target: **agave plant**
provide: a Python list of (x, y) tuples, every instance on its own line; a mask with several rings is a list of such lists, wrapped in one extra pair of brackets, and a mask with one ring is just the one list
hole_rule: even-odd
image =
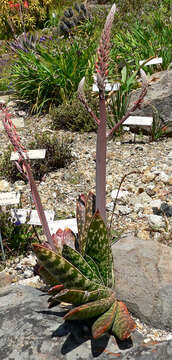
[(33, 244), (33, 249), (41, 265), (39, 269), (39, 273), (47, 283), (51, 285), (49, 292), (51, 296), (49, 299), (49, 307), (55, 306), (62, 301), (73, 304), (75, 306), (65, 315), (64, 319), (70, 320), (85, 319), (94, 319), (92, 327), (92, 334), (94, 338), (98, 338), (110, 330), (121, 340), (128, 338), (135, 327), (135, 323), (129, 314), (125, 304), (117, 300), (114, 291), (114, 278), (113, 263), (111, 247), (111, 238), (108, 230), (98, 210), (94, 214), (94, 195), (90, 192), (87, 196), (81, 195), (78, 200), (76, 209), (78, 230), (78, 235), (77, 239), (70, 229), (60, 230), (53, 236), (55, 250), (54, 252), (48, 244), (41, 245), (37, 244)]

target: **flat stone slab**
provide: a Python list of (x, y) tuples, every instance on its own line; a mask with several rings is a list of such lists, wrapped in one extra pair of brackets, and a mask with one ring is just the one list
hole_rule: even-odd
[(62, 317), (65, 313), (64, 309), (58, 306), (48, 310), (47, 303), (48, 296), (39, 290), (31, 287), (14, 284), (0, 290), (0, 360), (7, 360), (91, 360), (95, 358), (102, 360), (110, 360), (114, 359), (125, 360), (171, 360), (172, 356), (172, 341), (164, 342), (152, 345), (147, 345), (143, 343), (143, 337), (136, 332), (133, 335), (133, 343), (130, 339), (121, 343), (112, 336), (108, 335), (102, 337), (98, 340), (91, 339), (90, 324), (83, 321), (68, 321), (64, 322)]
[[(43, 159), (45, 158), (46, 150), (47, 149), (36, 149), (34, 150), (28, 150), (27, 153), (24, 153), (23, 151), (23, 155), (26, 159), (28, 157), (30, 159)], [(10, 160), (12, 161), (16, 160), (15, 161), (19, 159), (19, 154), (16, 152), (12, 152), (11, 155)]]

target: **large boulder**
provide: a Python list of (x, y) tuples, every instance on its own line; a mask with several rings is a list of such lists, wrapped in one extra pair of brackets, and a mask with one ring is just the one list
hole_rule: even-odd
[[(171, 122), (172, 122), (172, 70), (168, 70), (159, 72), (152, 75), (149, 80), (149, 84), (147, 94), (145, 97), (141, 106), (141, 109), (137, 109), (132, 115), (151, 116), (152, 116), (153, 111), (152, 110), (152, 105), (158, 110), (161, 120), (162, 118), (162, 123)], [(138, 92), (140, 92), (140, 90), (133, 93), (131, 99), (131, 103), (136, 100), (138, 96)]]
[(47, 295), (39, 290), (31, 287), (18, 285), (15, 284), (0, 290), (0, 359), (3, 360), (62, 360), (91, 360), (97, 357), (101, 360), (113, 359), (117, 357), (120, 360), (170, 360), (172, 357), (172, 341), (168, 341), (150, 345), (143, 344), (143, 338), (136, 331), (133, 335), (133, 345), (131, 340), (117, 344), (114, 337), (107, 335), (96, 341), (91, 338), (89, 323), (79, 321), (69, 321), (64, 323), (62, 316), (64, 313), (64, 308), (56, 307), (50, 311), (47, 307)]
[(132, 313), (143, 321), (148, 323), (158, 328), (168, 329), (172, 330), (172, 248), (157, 242), (158, 241), (143, 240), (133, 237), (126, 237), (113, 245), (113, 252), (114, 260), (117, 297), (125, 302)]

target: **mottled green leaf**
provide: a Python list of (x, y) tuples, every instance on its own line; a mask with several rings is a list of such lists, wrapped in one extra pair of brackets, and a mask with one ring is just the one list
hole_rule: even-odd
[(49, 285), (53, 286), (57, 284), (57, 281), (54, 276), (53, 276), (42, 266), (40, 266), (38, 271), (40, 276), (41, 277), (42, 277), (46, 284), (47, 283)]
[(52, 276), (56, 279), (56, 283), (60, 283), (62, 284), (67, 288), (73, 288), (85, 290), (94, 290), (98, 289), (100, 285), (88, 279), (77, 269), (69, 262), (66, 259), (50, 250), (45, 248), (42, 246), (38, 244), (33, 244), (32, 246), (35, 253), (38, 258), (39, 261)]
[(118, 302), (116, 313), (112, 329), (113, 334), (115, 335), (121, 340), (127, 339), (131, 334), (131, 332), (135, 329), (136, 325), (134, 321), (131, 317), (126, 306), (123, 302)]
[(85, 253), (92, 258), (98, 267), (101, 275), (106, 286), (111, 287), (113, 286), (113, 263), (112, 254), (109, 235), (103, 220), (100, 215), (98, 209), (92, 219), (88, 232)]
[(51, 305), (55, 303), (56, 302), (62, 301), (70, 303), (74, 305), (79, 305), (87, 303), (89, 301), (91, 301), (109, 297), (111, 294), (112, 296), (112, 292), (109, 291), (109, 289), (99, 290), (92, 291), (90, 292), (81, 290), (71, 289), (64, 289), (54, 296), (53, 296), (48, 300), (50, 304)]
[(97, 319), (94, 323), (92, 327), (92, 332), (93, 338), (97, 338), (101, 336), (109, 330), (112, 326), (115, 316), (115, 314), (117, 306), (117, 301), (115, 301), (109, 309), (108, 311), (107, 311)]
[(82, 274), (86, 276), (89, 280), (94, 281), (98, 283), (101, 283), (101, 281), (94, 271), (89, 265), (80, 253), (70, 247), (66, 245), (64, 245), (62, 254), (65, 259), (66, 259), (76, 267)]
[(110, 297), (95, 301), (90, 302), (86, 304), (79, 306), (69, 311), (64, 317), (65, 320), (69, 320), (86, 319), (92, 318), (104, 313), (106, 311), (110, 308), (113, 303), (115, 299), (114, 295), (113, 293)]
[(87, 262), (90, 266), (94, 272), (100, 280), (101, 284), (104, 285), (104, 282), (99, 270), (98, 266), (97, 265), (91, 257), (86, 254), (84, 257)]

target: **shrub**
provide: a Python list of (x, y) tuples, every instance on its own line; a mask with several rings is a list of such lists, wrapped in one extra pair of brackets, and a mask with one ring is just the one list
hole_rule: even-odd
[[(63, 103), (63, 104), (57, 107), (52, 107), (50, 110), (50, 115), (52, 119), (53, 123), (52, 127), (54, 128), (52, 129), (63, 129), (73, 131), (86, 132), (95, 131), (97, 127), (95, 123), (91, 117), (88, 113), (83, 107), (76, 97), (75, 97), (73, 101), (67, 103)], [(98, 107), (98, 99), (94, 98), (93, 100), (92, 98), (92, 106), (95, 110), (95, 112)]]
[(64, 100), (71, 99), (76, 91), (81, 78), (87, 73), (89, 67), (93, 68), (93, 62), (91, 62), (91, 57), (96, 43), (90, 41), (88, 45), (78, 40), (68, 41), (51, 41), (45, 46), (41, 45), (37, 46), (37, 51), (31, 51), (25, 52), (21, 50), (17, 50), (17, 59), (15, 63), (11, 68), (11, 79), (13, 86), (14, 96), (25, 100), (30, 107), (32, 112), (40, 112), (48, 108), (53, 104), (57, 106), (63, 102)]
[[(6, 258), (22, 254), (22, 255), (30, 250), (31, 250), (31, 245), (34, 241), (35, 237), (35, 231), (32, 225), (24, 224), (19, 225), (21, 226), (17, 226), (13, 221), (12, 223), (12, 218), (10, 210), (7, 208), (8, 209), (4, 212), (0, 206), (0, 225), (2, 240)], [(2, 258), (1, 247), (0, 249), (0, 258)]]
[(16, 0), (11, 1), (7, 0), (0, 0), (0, 10), (1, 8), (0, 17), (0, 29), (4, 29), (0, 31), (0, 39), (7, 39), (13, 36), (21, 33), (26, 30), (27, 32), (36, 28), (43, 28), (45, 22), (48, 18), (50, 9), (51, 7), (56, 5), (56, 0), (29, 0), (29, 2), (21, 0), (16, 1)]
[(113, 69), (116, 64), (120, 65), (121, 62), (126, 63), (130, 63), (132, 69), (139, 65), (139, 60), (147, 59), (152, 56), (157, 57), (162, 57), (164, 62), (160, 65), (153, 65), (145, 68), (146, 72), (152, 73), (159, 70), (167, 69), (172, 59), (171, 31), (171, 26), (169, 17), (170, 15), (168, 12), (167, 8), (163, 9), (160, 6), (159, 9), (155, 9), (151, 11), (147, 14), (146, 12), (141, 15), (134, 20), (126, 23), (126, 27), (125, 31), (121, 30), (114, 29), (114, 36), (112, 40), (112, 46), (110, 54), (112, 62), (111, 63), (111, 69)]
[[(41, 180), (44, 175), (50, 172), (68, 165), (72, 159), (71, 150), (71, 140), (65, 137), (60, 141), (55, 135), (51, 136), (46, 134), (40, 135), (36, 134), (33, 142), (31, 142), (28, 146), (29, 149), (39, 149), (43, 148), (47, 149), (45, 159), (32, 160), (32, 167), (34, 176), (36, 180)], [(0, 161), (0, 171), (7, 180), (12, 182), (12, 183), (20, 179), (24, 180), (24, 178), (21, 174), (16, 167), (15, 162), (10, 161), (10, 157), (12, 149), (14, 149), (10, 145), (4, 153)]]

